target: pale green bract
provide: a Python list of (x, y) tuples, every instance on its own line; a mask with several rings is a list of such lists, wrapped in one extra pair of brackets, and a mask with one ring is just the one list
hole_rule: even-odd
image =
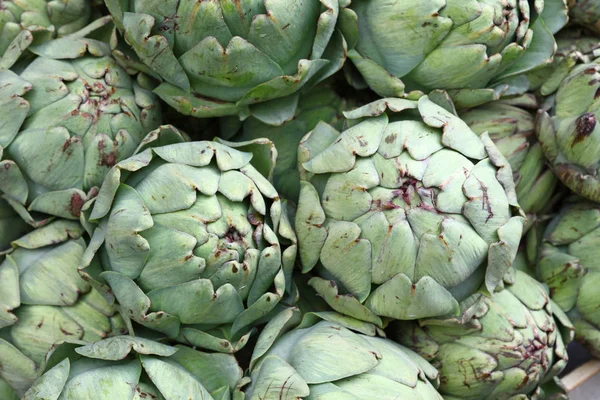
[[(194, 0), (134, 1), (107, 0), (106, 4), (126, 41), (133, 49), (146, 68), (164, 81), (155, 91), (163, 100), (183, 114), (201, 117), (210, 117), (240, 114), (242, 118), (250, 114), (269, 124), (276, 124), (294, 115), (298, 101), (298, 90), (308, 88), (328, 77), (341, 68), (345, 60), (345, 42), (336, 27), (339, 10), (338, 0), (234, 0), (200, 1)], [(131, 63), (124, 53), (118, 56), (126, 62)]]
[(300, 142), (298, 157), (302, 183), (295, 223), (303, 272), (313, 270), (318, 275), (309, 282), (332, 308), (341, 313), (382, 326), (389, 319), (413, 319), (458, 313), (460, 301), (472, 294), (484, 282), (489, 294), (502, 286), (504, 276), (512, 265), (522, 232), (524, 220), (517, 202), (510, 166), (486, 133), (478, 137), (462, 120), (424, 96), (417, 101), (402, 99), (383, 99), (345, 113), (350, 128), (341, 133), (322, 122)]
[(349, 400), (393, 399), (442, 400), (434, 385), (438, 384), (438, 372), (427, 362), (412, 351), (385, 338), (375, 337), (376, 329), (370, 324), (327, 312), (307, 315), (299, 326), (299, 317), (295, 310), (286, 310), (271, 320), (260, 336), (252, 356), (250, 367), (250, 379), (240, 382), (240, 386), (250, 383), (244, 390), (246, 400), (342, 399)]
[[(46, 355), (56, 343), (68, 340), (78, 340), (92, 342), (126, 332), (125, 325), (113, 304), (115, 299), (107, 293), (98, 291), (80, 276), (78, 272), (86, 246), (83, 236), (84, 229), (75, 221), (57, 220), (45, 226), (39, 228), (12, 242), (14, 250), (8, 254), (0, 265), (0, 358), (1, 362), (0, 379), (20, 395), (29, 388), (44, 368)], [(95, 259), (87, 271), (95, 277), (101, 271)]]
[(573, 327), (564, 313), (549, 298), (547, 289), (524, 272), (516, 270), (514, 284), (509, 285), (490, 299), (476, 293), (461, 304), (462, 312), (459, 319), (431, 319), (395, 325), (391, 338), (412, 349), (432, 363), (440, 373), (440, 392), (447, 400), (512, 399), (567, 399), (554, 379), (565, 367), (568, 360), (566, 345), (572, 340)]
[(230, 400), (232, 392), (243, 372), (232, 355), (203, 353), (184, 346), (173, 347), (140, 337), (120, 336), (85, 345), (78, 343), (65, 343), (57, 348), (48, 361), (48, 369), (24, 396), (22, 400), (86, 400), (90, 399), (99, 400), (179, 400), (183, 399)]
[(150, 147), (119, 163), (109, 172), (85, 220), (93, 236), (85, 261), (98, 251), (105, 271), (99, 276), (110, 288), (120, 305), (121, 313), (136, 323), (157, 331), (179, 342), (215, 351), (234, 353), (246, 344), (254, 326), (275, 308), (287, 292), (292, 293), (291, 275), (296, 255), (295, 236), (287, 217), (287, 207), (266, 177), (271, 175), (276, 152), (271, 142), (264, 139), (239, 144), (237, 149), (218, 142), (205, 141)]

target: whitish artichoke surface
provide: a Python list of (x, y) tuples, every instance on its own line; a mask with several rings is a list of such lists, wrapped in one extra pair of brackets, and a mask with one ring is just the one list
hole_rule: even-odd
[(512, 264), (522, 232), (524, 219), (519, 213), (510, 166), (486, 134), (480, 138), (459, 118), (424, 96), (417, 101), (401, 99), (383, 99), (346, 113), (350, 128), (341, 133), (322, 122), (300, 143), (298, 159), (302, 182), (295, 222), (303, 271), (313, 270), (318, 276), (310, 279), (310, 285), (338, 312), (382, 326), (386, 319), (415, 319), (459, 312), (459, 302), (470, 295), (484, 282), (490, 294), (502, 285), (504, 276)]
[(567, 317), (549, 298), (547, 289), (524, 272), (516, 271), (516, 281), (490, 299), (476, 294), (461, 304), (462, 314), (460, 319), (432, 319), (396, 326), (391, 337), (420, 354), (440, 371), (440, 393), (447, 399), (477, 400), (482, 399), (542, 399), (558, 390), (553, 379), (565, 368), (568, 358), (565, 346), (572, 340), (573, 327)]

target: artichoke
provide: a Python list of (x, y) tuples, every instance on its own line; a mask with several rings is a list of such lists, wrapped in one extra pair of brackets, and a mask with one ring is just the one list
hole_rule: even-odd
[(232, 355), (203, 353), (184, 346), (173, 347), (140, 337), (120, 336), (85, 345), (74, 343), (66, 343), (58, 347), (48, 361), (48, 369), (25, 395), (22, 400), (53, 399), (94, 400), (129, 400), (146, 399), (169, 400), (190, 399), (217, 400), (229, 400), (232, 391), (242, 375), (242, 371)]
[(260, 336), (252, 357), (250, 368), (251, 375), (250, 384), (245, 391), (245, 398), (249, 400), (284, 400), (328, 398), (359, 400), (382, 399), (412, 399), (427, 400), (442, 399), (431, 382), (437, 384), (438, 373), (429, 363), (413, 352), (387, 339), (375, 337), (375, 330), (372, 325), (326, 313), (315, 315), (308, 314), (302, 324), (296, 329), (289, 331), (290, 327), (297, 324), (296, 315), (293, 310), (286, 310), (271, 321)]
[(0, 71), (0, 120), (9, 122), (0, 126), (0, 190), (6, 199), (24, 219), (35, 226), (35, 218), (27, 211), (34, 211), (70, 219), (78, 219), (82, 205), (93, 196), (111, 167), (134, 152), (144, 136), (160, 123), (160, 105), (157, 98), (152, 94), (149, 79), (143, 75), (131, 77), (111, 58), (109, 45), (96, 40), (71, 37), (53, 40), (35, 48), (40, 55), (19, 75), (10, 70)]
[(504, 79), (526, 72), (551, 61), (556, 45), (552, 34), (567, 22), (567, 11), (565, 0), (461, 0), (407, 1), (387, 2), (364, 0), (343, 0), (345, 6), (340, 12), (340, 26), (349, 47), (348, 57), (369, 86), (381, 96), (404, 96), (406, 91), (447, 89), (459, 107), (477, 105), (495, 98), (506, 88), (499, 84)]
[(550, 223), (545, 232), (543, 241), (540, 247), (536, 271), (539, 278), (548, 285), (553, 299), (562, 309), (568, 313), (576, 328), (576, 339), (590, 349), (593, 354), (600, 357), (600, 316), (598, 309), (597, 289), (600, 282), (600, 267), (598, 263), (600, 259), (599, 247), (596, 242), (600, 234), (600, 205), (589, 202), (579, 201), (572, 204), (566, 204), (555, 218)]
[(596, 33), (600, 33), (600, 1), (596, 0), (567, 0), (569, 8), (569, 15), (574, 23), (583, 26), (596, 32)]
[(552, 118), (546, 111), (539, 111), (537, 130), (537, 135), (543, 151), (551, 167), (560, 180), (570, 189), (580, 195), (594, 201), (600, 201), (600, 128), (597, 123), (599, 99), (598, 94), (600, 87), (600, 59), (593, 62), (580, 64), (574, 67), (558, 88), (556, 95)]
[(150, 147), (119, 163), (109, 172), (89, 213), (84, 213), (86, 224), (97, 223), (86, 260), (98, 249), (105, 270), (99, 278), (110, 287), (120, 305), (121, 312), (136, 323), (159, 332), (179, 342), (212, 350), (232, 353), (242, 348), (251, 333), (251, 328), (276, 307), (286, 292), (291, 293), (291, 275), (296, 254), (295, 235), (286, 215), (287, 203), (282, 203), (275, 189), (262, 174), (269, 175), (276, 152), (271, 142), (261, 140), (245, 143), (237, 150), (222, 143), (205, 141)]
[[(490, 299), (477, 294), (462, 302), (463, 313), (460, 319), (429, 319), (395, 326), (392, 338), (415, 351), (429, 361), (440, 371), (440, 392), (447, 400), (460, 399), (540, 399), (556, 389), (553, 379), (565, 367), (568, 359), (565, 345), (572, 339), (573, 327), (559, 307), (552, 303), (545, 288), (524, 272), (516, 271), (516, 281)], [(550, 382), (547, 389), (544, 384)]]
[(460, 301), (469, 296), (483, 282), (490, 293), (499, 288), (515, 257), (524, 222), (516, 198), (510, 166), (486, 133), (479, 137), (459, 118), (424, 96), (417, 101), (402, 99), (383, 99), (346, 113), (350, 128), (341, 133), (322, 122), (300, 142), (298, 158), (302, 182), (295, 224), (303, 272), (313, 270), (319, 275), (308, 281), (335, 311), (382, 326), (386, 323), (382, 318), (413, 319), (458, 313)]
[(324, 121), (338, 129), (342, 129), (344, 121), (342, 111), (350, 108), (349, 102), (339, 96), (331, 89), (327, 87), (318, 87), (301, 97), (298, 106), (297, 112), (293, 119), (284, 123), (280, 126), (270, 126), (253, 117), (244, 121), (241, 132), (235, 138), (240, 141), (247, 141), (265, 137), (274, 142), (278, 152), (277, 162), (273, 174), (273, 183), (280, 195), (297, 203), (300, 189), (299, 184), (300, 179), (297, 164), (297, 151), (298, 145), (304, 135), (313, 129), (320, 121)]
[(507, 159), (512, 168), (518, 201), (525, 212), (534, 214), (542, 212), (550, 204), (557, 184), (557, 179), (551, 170), (547, 168), (542, 150), (535, 136), (535, 112), (538, 108), (537, 100), (531, 95), (527, 95), (509, 100), (496, 101), (459, 113), (459, 115), (476, 134), (480, 135), (487, 132), (501, 152)]
[[(28, 389), (42, 371), (45, 358), (55, 343), (66, 340), (79, 340), (91, 342), (125, 332), (124, 322), (113, 305), (113, 298), (107, 293), (96, 290), (77, 273), (87, 245), (82, 237), (84, 229), (75, 221), (57, 220), (31, 232), (12, 243), (14, 250), (6, 256), (0, 267), (0, 358), (1, 362), (0, 377), (20, 395)], [(95, 274), (100, 271), (95, 259), (88, 272)]]
[(251, 114), (265, 122), (272, 123), (283, 115), (293, 117), (298, 101), (298, 91), (324, 79), (340, 69), (345, 59), (345, 43), (335, 28), (339, 12), (338, 0), (241, 0), (198, 1), (194, 0), (171, 0), (164, 2), (106, 0), (106, 4), (120, 30), (141, 61), (164, 82), (155, 91), (160, 97), (183, 114), (204, 117)]

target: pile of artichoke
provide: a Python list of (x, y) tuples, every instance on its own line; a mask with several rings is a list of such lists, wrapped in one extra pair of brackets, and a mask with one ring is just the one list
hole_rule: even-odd
[(561, 382), (571, 340), (581, 343), (592, 356), (600, 357), (600, 129), (600, 0), (439, 0), (417, 1), (345, 0), (0, 0), (0, 399), (102, 400), (181, 399), (241, 400), (350, 399), (549, 400), (568, 399), (568, 388)]

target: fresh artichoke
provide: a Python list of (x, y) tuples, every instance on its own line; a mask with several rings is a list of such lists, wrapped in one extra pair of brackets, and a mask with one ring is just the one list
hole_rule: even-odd
[(161, 120), (159, 100), (152, 94), (149, 79), (141, 74), (136, 77), (129, 76), (110, 56), (109, 45), (96, 40), (74, 37), (68, 37), (47, 42), (35, 49), (41, 56), (36, 59), (19, 75), (10, 70), (0, 71), (0, 120), (9, 122), (0, 125), (0, 190), (6, 199), (24, 219), (35, 226), (35, 218), (27, 211), (34, 211), (70, 219), (78, 219), (82, 205), (93, 196), (108, 170), (119, 161), (131, 155), (147, 133), (158, 126)]
[(545, 155), (551, 167), (562, 182), (575, 193), (594, 201), (600, 201), (600, 127), (597, 121), (600, 102), (598, 95), (600, 88), (600, 59), (592, 62), (577, 65), (561, 83), (555, 97), (552, 117), (545, 111), (539, 111), (537, 130), (537, 135)]
[(518, 202), (525, 212), (529, 214), (535, 214), (543, 211), (551, 201), (557, 184), (557, 179), (552, 171), (546, 165), (542, 149), (535, 136), (535, 112), (538, 108), (538, 103), (534, 96), (526, 95), (517, 98), (492, 102), (478, 107), (460, 112), (459, 115), (476, 134), (480, 135), (487, 132), (502, 154), (506, 157), (512, 168)]
[(596, 32), (596, 33), (600, 33), (600, 1), (596, 0), (567, 0), (569, 8), (569, 15), (574, 23), (583, 26)]
[(543, 241), (539, 250), (539, 257), (536, 270), (540, 280), (548, 285), (553, 299), (562, 309), (568, 313), (576, 328), (576, 340), (587, 346), (596, 356), (600, 356), (600, 321), (598, 293), (598, 286), (600, 282), (600, 246), (596, 245), (600, 234), (600, 205), (589, 202), (580, 201), (573, 204), (566, 204), (561, 211), (551, 222), (545, 232)]
[(135, 322), (160, 332), (179, 342), (212, 350), (233, 353), (246, 343), (253, 326), (275, 308), (286, 292), (291, 292), (291, 275), (296, 255), (295, 236), (287, 217), (286, 204), (281, 201), (276, 190), (262, 174), (269, 175), (276, 152), (271, 142), (264, 139), (243, 144), (241, 148), (255, 153), (238, 150), (221, 143), (205, 141), (150, 147), (119, 163), (109, 172), (88, 216), (86, 211), (86, 224), (97, 222), (88, 258), (98, 249), (105, 271), (100, 276), (110, 287), (120, 305), (122, 313)]
[(283, 115), (293, 117), (298, 101), (298, 91), (324, 79), (340, 69), (345, 59), (345, 42), (335, 27), (339, 12), (338, 0), (240, 0), (199, 1), (195, 0), (135, 1), (106, 0), (106, 4), (120, 30), (141, 61), (164, 82), (155, 91), (160, 97), (183, 114), (201, 117), (251, 114), (267, 123), (277, 123)]
[(303, 271), (315, 270), (318, 275), (309, 282), (332, 308), (341, 313), (382, 326), (382, 317), (396, 319), (413, 319), (458, 313), (460, 301), (469, 296), (484, 281), (489, 292), (493, 292), (500, 286), (515, 257), (524, 222), (516, 198), (510, 166), (486, 133), (478, 137), (462, 120), (424, 96), (417, 101), (402, 99), (384, 99), (345, 113), (351, 128), (341, 133), (322, 122), (300, 142), (298, 158), (302, 182), (295, 222)]
[(391, 337), (420, 354), (440, 371), (440, 393), (448, 400), (461, 399), (468, 400), (491, 399), (543, 399), (546, 381), (550, 392), (556, 390), (554, 378), (566, 365), (568, 358), (565, 346), (572, 340), (573, 328), (568, 318), (549, 298), (546, 288), (524, 272), (515, 271), (516, 281), (490, 299), (477, 293), (462, 303), (463, 314), (460, 319), (432, 319), (396, 325)]
[(381, 96), (404, 96), (406, 91), (444, 89), (449, 91), (459, 107), (477, 105), (495, 98), (506, 88), (499, 84), (503, 79), (526, 72), (551, 61), (556, 45), (552, 34), (567, 22), (567, 11), (565, 0), (463, 0), (403, 1), (388, 2), (365, 0), (344, 0), (340, 16), (340, 26), (349, 47), (348, 57), (369, 86)]
[(245, 390), (245, 400), (260, 400), (330, 399), (366, 400), (377, 399), (388, 400), (397, 399), (442, 400), (432, 383), (437, 384), (438, 372), (428, 363), (414, 352), (387, 339), (375, 337), (375, 330), (372, 325), (357, 321), (346, 323), (352, 319), (332, 316), (330, 312), (318, 315), (327, 319), (322, 321), (317, 315), (309, 315), (297, 329), (289, 331), (294, 324), (295, 315), (293, 310), (286, 310), (271, 321), (260, 336), (252, 357), (250, 368), (250, 385)]
[[(4, 379), (19, 395), (28, 389), (38, 376), (47, 354), (54, 344), (66, 340), (79, 340), (91, 342), (125, 332), (124, 322), (115, 309), (112, 297), (107, 293), (97, 291), (77, 273), (87, 244), (82, 237), (83, 229), (76, 221), (58, 220), (31, 232), (12, 243), (14, 250), (6, 256), (0, 267), (0, 381)], [(95, 259), (88, 272), (93, 275), (100, 271)]]
[(119, 336), (83, 346), (75, 343), (66, 343), (58, 347), (48, 362), (48, 369), (25, 395), (22, 400), (54, 399), (93, 400), (139, 400), (144, 399), (167, 400), (194, 399), (213, 400), (230, 400), (232, 391), (242, 375), (242, 371), (232, 355), (203, 353), (184, 346), (173, 347), (139, 337)]
[(241, 133), (234, 138), (240, 141), (246, 141), (265, 137), (273, 142), (278, 152), (277, 162), (273, 174), (273, 183), (280, 195), (297, 203), (300, 189), (299, 184), (300, 179), (297, 164), (297, 146), (305, 134), (313, 129), (321, 121), (326, 122), (337, 129), (342, 129), (344, 121), (342, 111), (351, 108), (349, 102), (337, 95), (332, 89), (325, 87), (318, 87), (301, 97), (298, 106), (297, 112), (293, 119), (280, 126), (270, 126), (253, 117), (247, 119), (243, 124)]

